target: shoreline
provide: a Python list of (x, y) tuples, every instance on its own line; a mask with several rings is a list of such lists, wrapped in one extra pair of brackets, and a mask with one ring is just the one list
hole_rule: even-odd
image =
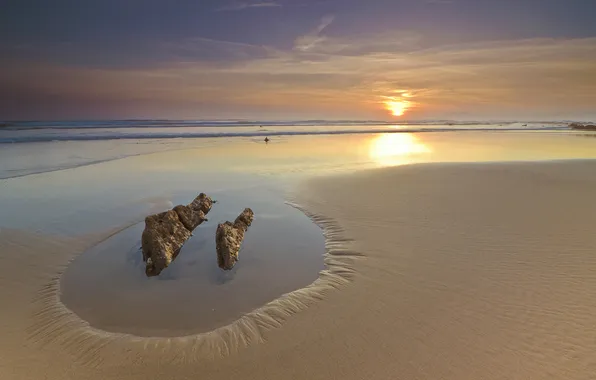
[[(263, 149), (264, 141), (245, 137), (211, 138), (151, 139), (137, 141), (124, 139), (118, 140), (64, 141), (23, 144), (8, 144), (5, 153), (8, 166), (0, 170), (0, 181), (39, 176), (84, 168), (91, 168), (123, 160), (138, 160), (149, 159), (158, 155), (189, 154), (203, 148), (216, 157), (222, 157), (221, 152), (227, 150), (242, 150), (263, 158), (267, 151), (282, 152), (282, 145), (302, 146), (303, 150), (308, 148), (307, 144), (334, 144), (335, 154), (345, 155), (344, 145), (336, 145), (335, 139), (346, 144), (355, 144), (354, 150), (345, 158), (354, 162), (346, 167), (352, 171), (360, 170), (359, 165), (370, 166), (366, 169), (378, 166), (376, 153), (366, 152), (372, 140), (381, 137), (386, 139), (383, 149), (388, 149), (393, 137), (407, 136), (395, 143), (403, 145), (406, 140), (418, 138), (422, 141), (429, 141), (443, 149), (447, 147), (443, 141), (465, 144), (478, 144), (481, 136), (488, 137), (481, 143), (489, 151), (494, 148), (489, 142), (510, 144), (516, 141), (506, 138), (501, 142), (503, 137), (528, 138), (531, 148), (536, 152), (535, 156), (526, 158), (522, 153), (516, 152), (515, 158), (520, 162), (537, 160), (544, 161), (553, 156), (540, 151), (541, 147), (532, 144), (531, 139), (549, 136), (546, 142), (554, 147), (554, 141), (558, 139), (567, 139), (596, 137), (596, 133), (570, 130), (563, 131), (523, 131), (463, 130), (460, 135), (457, 130), (442, 133), (430, 131), (409, 133), (401, 130), (348, 134), (283, 136)], [(579, 159), (595, 156), (586, 149), (589, 144), (582, 143), (584, 151), (579, 153), (567, 152), (555, 153), (554, 159), (560, 160)], [(431, 162), (490, 162), (483, 157), (473, 156), (469, 157), (459, 156), (455, 160), (448, 156), (439, 156), (431, 159)], [(40, 167), (31, 165), (31, 159), (43, 161), (49, 154), (56, 157)], [(496, 154), (494, 162), (512, 161), (506, 157)], [(426, 155), (412, 156), (414, 164), (419, 159), (425, 163), (424, 156), (430, 156), (428, 151)], [(72, 155), (58, 154), (58, 151), (73, 150)], [(26, 160), (18, 160), (19, 152), (25, 152)], [(113, 148), (112, 144), (116, 144), (118, 153), (110, 153)], [(33, 149), (36, 145), (45, 149)], [(391, 152), (380, 152), (384, 154)]]

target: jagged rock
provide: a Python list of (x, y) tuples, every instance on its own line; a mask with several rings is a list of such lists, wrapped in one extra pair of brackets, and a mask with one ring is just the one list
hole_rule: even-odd
[(227, 221), (218, 225), (216, 233), (216, 246), (218, 265), (221, 269), (227, 270), (231, 270), (238, 260), (238, 255), (245, 233), (250, 225), (251, 225), (254, 218), (254, 213), (250, 208), (246, 208), (236, 219), (234, 223)]
[(178, 205), (174, 209), (178, 214), (183, 224), (191, 231), (203, 222), (207, 220), (205, 215), (211, 210), (214, 201), (204, 193), (200, 193), (188, 206)]
[(579, 130), (596, 131), (596, 125), (592, 124), (572, 123), (568, 125), (570, 128)]
[(146, 263), (146, 269), (145, 271), (147, 276), (157, 276), (175, 259), (184, 244), (190, 237), (193, 230), (204, 221), (207, 220), (205, 216), (210, 210), (214, 202), (202, 192), (192, 203), (186, 206), (182, 205), (177, 206), (166, 212), (149, 216), (145, 220), (145, 228), (142, 235), (142, 247), (143, 259)]
[(183, 225), (190, 231), (194, 230), (198, 225), (207, 220), (202, 210), (197, 211), (193, 210), (190, 205), (186, 206), (182, 205), (178, 205), (172, 210), (175, 211)]
[(189, 206), (194, 210), (196, 211), (200, 210), (201, 211), (206, 215), (211, 209), (213, 204), (217, 202), (215, 201), (214, 201), (204, 193), (200, 193), (193, 201)]

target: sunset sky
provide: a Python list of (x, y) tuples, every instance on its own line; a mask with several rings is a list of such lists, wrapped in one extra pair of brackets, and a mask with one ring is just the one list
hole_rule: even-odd
[(0, 0), (0, 120), (23, 119), (99, 119), (122, 118), (228, 119), (345, 119), (374, 120), (469, 119), (582, 120), (596, 119), (596, 0), (265, 0), (243, 1), (213, 0)]

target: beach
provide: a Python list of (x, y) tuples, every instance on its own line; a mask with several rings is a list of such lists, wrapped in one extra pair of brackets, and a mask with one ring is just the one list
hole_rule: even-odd
[[(596, 307), (595, 233), (596, 140), (590, 136), (533, 132), (457, 132), (324, 136), (280, 136), (267, 145), (246, 137), (226, 145), (220, 141), (176, 142), (181, 146), (127, 151), (124, 158), (90, 154), (67, 168), (60, 167), (69, 157), (54, 157), (58, 164), (41, 173), (26, 160), (8, 165), (14, 176), (0, 180), (0, 204), (7, 214), (0, 221), (0, 337), (0, 379), (297, 379), (591, 379), (596, 371), (596, 335), (593, 317)], [(295, 230), (305, 231), (302, 223), (315, 223), (325, 246), (308, 245), (307, 249), (320, 250), (322, 270), (313, 253), (303, 261), (305, 276), (280, 284), (280, 293), (267, 293), (241, 315), (205, 331), (205, 323), (176, 330), (176, 316), (165, 310), (149, 310), (153, 319), (133, 314), (134, 296), (129, 303), (89, 302), (83, 306), (98, 318), (112, 305), (134, 319), (108, 328), (80, 317), (64, 300), (64, 275), (99, 245), (140, 224), (145, 216), (183, 202), (202, 190), (234, 205), (216, 217), (228, 218), (247, 201), (258, 205), (280, 225), (291, 219)], [(268, 282), (254, 269), (242, 287), (266, 288)], [(293, 261), (280, 261), (267, 268), (267, 272), (292, 273)], [(247, 259), (269, 248), (262, 240), (247, 243)], [(150, 335), (161, 319), (175, 331)], [(100, 151), (102, 142), (59, 142), (43, 144), (88, 144)], [(198, 298), (194, 310), (198, 321), (204, 311)], [(290, 257), (299, 256), (304, 247), (296, 244)], [(315, 244), (317, 232), (308, 230), (309, 238)], [(176, 301), (176, 289), (164, 296)], [(267, 236), (268, 227), (254, 236)]]
[(596, 231), (596, 1), (347, 0), (14, 1), (1, 2), (0, 24), (0, 380), (596, 380)]

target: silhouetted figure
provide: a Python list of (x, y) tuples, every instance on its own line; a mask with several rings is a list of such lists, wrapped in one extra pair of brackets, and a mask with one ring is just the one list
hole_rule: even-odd
[(268, 143), (269, 141), (268, 137), (267, 137), (264, 139), (265, 143)]

